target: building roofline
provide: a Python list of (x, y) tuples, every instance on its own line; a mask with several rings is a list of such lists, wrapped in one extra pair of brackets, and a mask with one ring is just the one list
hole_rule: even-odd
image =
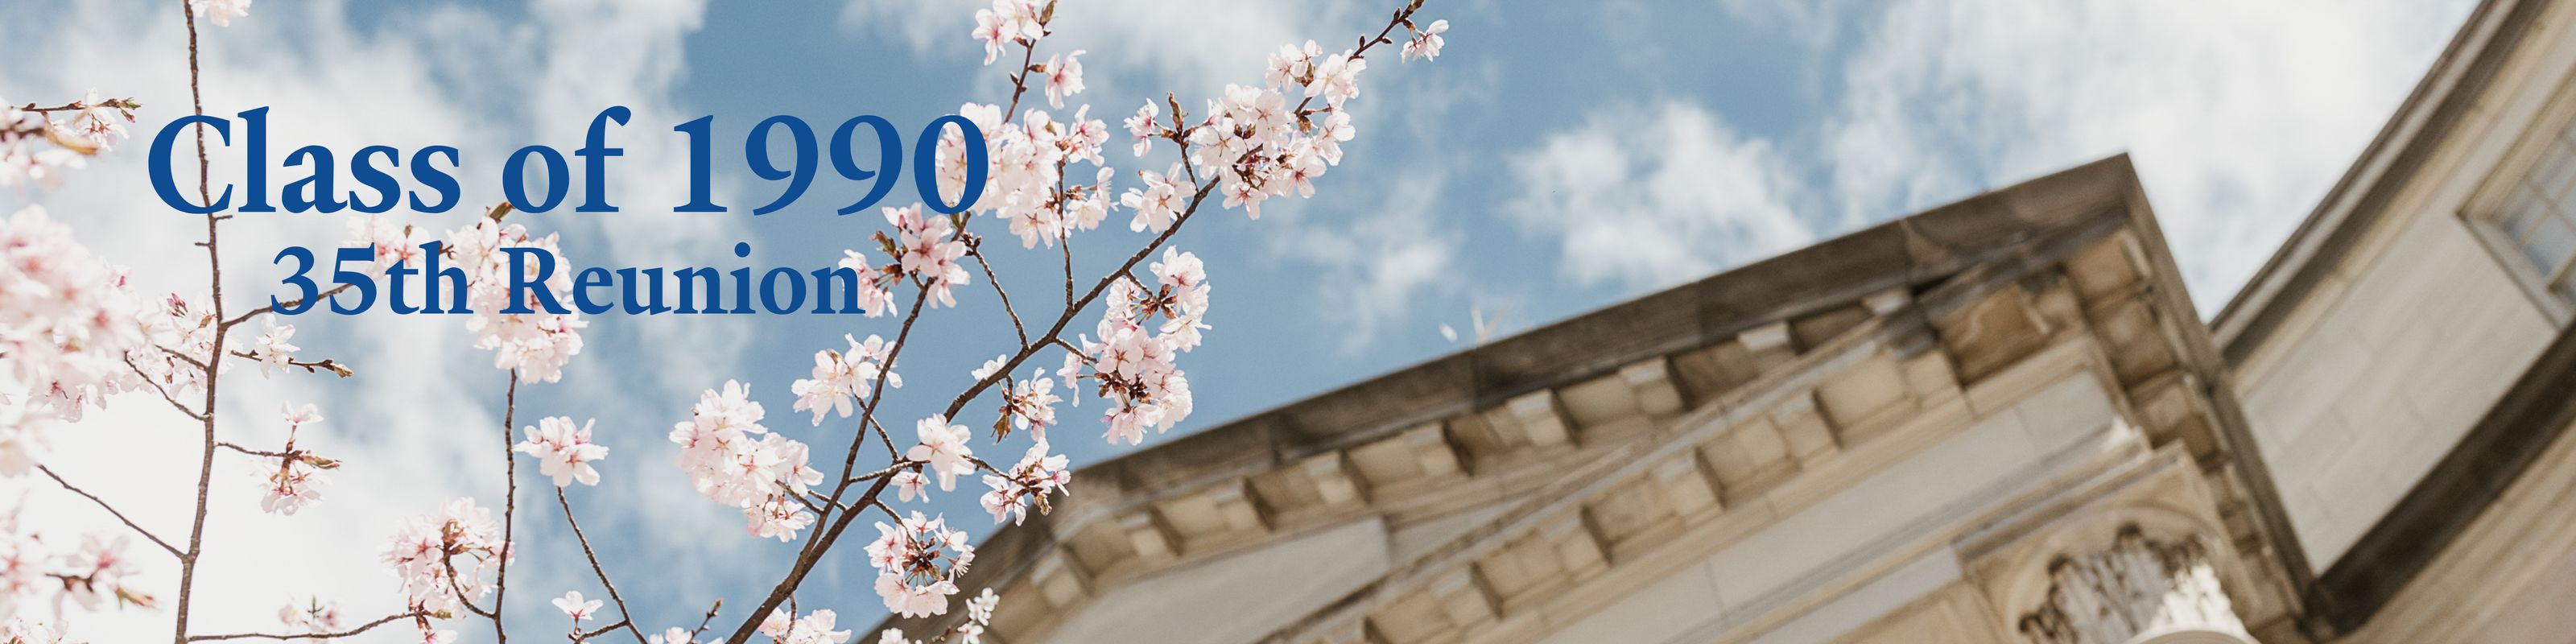
[(2233, 296), (2210, 323), (2212, 337), (2229, 364), (2239, 364), (2264, 342), (2359, 240), (2463, 116), (2550, 0), (2482, 0), (2431, 68), (2363, 152), (2275, 253)]
[(1442, 418), (1501, 405), (1516, 396), (1609, 373), (1639, 360), (1721, 342), (1755, 327), (1848, 304), (1874, 292), (1928, 283), (1970, 263), (1962, 260), (2012, 251), (2022, 241), (2105, 217), (2122, 218), (2139, 183), (2129, 156), (2123, 153), (1941, 205), (1679, 285), (1313, 395), (1086, 466), (1075, 475), (1096, 485), (1107, 478), (1121, 492), (1236, 474), (1252, 460), (1262, 469), (1287, 466), (1302, 456), (1367, 441)]

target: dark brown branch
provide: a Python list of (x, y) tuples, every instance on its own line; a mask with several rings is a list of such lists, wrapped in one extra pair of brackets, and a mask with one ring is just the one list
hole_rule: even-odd
[(506, 644), (507, 638), (502, 616), (505, 609), (506, 583), (509, 565), (514, 557), (509, 555), (516, 547), (514, 540), (514, 522), (516, 495), (516, 479), (515, 475), (516, 453), (512, 434), (515, 430), (515, 402), (519, 376), (516, 368), (509, 372), (509, 382), (505, 397), (505, 413), (502, 433), (505, 463), (506, 492), (504, 512), (502, 518), (504, 553), (498, 564), (494, 586), (493, 605), (488, 615), (494, 626), (496, 643)]

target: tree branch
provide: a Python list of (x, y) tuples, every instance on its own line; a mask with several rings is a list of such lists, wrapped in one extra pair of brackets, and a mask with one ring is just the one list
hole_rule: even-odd
[[(265, 305), (244, 313), (237, 317), (226, 319), (218, 324), (219, 329), (226, 329), (246, 322), (260, 315), (274, 312), (277, 305)], [(329, 298), (347, 290), (353, 286), (348, 283), (343, 283), (335, 287), (318, 293), (312, 299), (316, 301)], [(291, 308), (302, 305), (306, 300), (302, 299), (284, 301), (280, 303)], [(221, 318), (220, 312), (217, 318)]]
[(503, 553), (497, 566), (493, 602), (488, 617), (493, 623), (497, 643), (506, 644), (507, 638), (502, 616), (505, 609), (506, 583), (509, 565), (514, 557), (516, 546), (513, 533), (516, 495), (515, 460), (515, 442), (511, 440), (515, 427), (515, 402), (519, 376), (516, 368), (509, 372), (509, 382), (505, 397), (505, 413), (502, 433), (505, 463), (506, 492), (504, 512), (502, 517), (503, 535)]
[[(330, 371), (339, 377), (346, 378), (354, 375), (353, 370), (346, 366), (339, 364), (333, 359), (325, 359), (317, 361), (296, 360), (291, 358), (283, 362), (288, 366), (302, 368), (309, 373), (316, 373), (320, 371)], [(230, 352), (231, 356), (256, 361), (264, 361), (263, 357), (247, 352), (235, 350)]]
[[(574, 515), (563, 489), (559, 486), (555, 491), (561, 509), (595, 575), (603, 585), (620, 612), (622, 625), (634, 636), (639, 644), (645, 644), (645, 636), (633, 626), (633, 618), (616, 587), (605, 572)], [(619, 625), (612, 625), (587, 635), (585, 639), (614, 629)]]
[(381, 626), (405, 619), (423, 618), (430, 614), (425, 611), (414, 611), (385, 616), (349, 630), (322, 633), (296, 634), (245, 633), (231, 634), (191, 636), (186, 638), (188, 642), (247, 639), (294, 640), (317, 639), (335, 639), (355, 636)]
[(38, 464), (37, 469), (56, 482), (63, 488), (89, 500), (110, 514), (131, 529), (175, 557), (185, 560), (189, 557), (179, 549), (139, 525), (99, 497), (71, 484), (48, 467)]
[(163, 400), (189, 418), (201, 421), (205, 421), (205, 415), (176, 400), (166, 387), (146, 373), (128, 356), (122, 359), (133, 372), (150, 384)]

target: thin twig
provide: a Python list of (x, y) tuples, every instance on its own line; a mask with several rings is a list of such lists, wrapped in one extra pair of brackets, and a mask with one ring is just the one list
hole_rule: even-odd
[[(226, 319), (218, 324), (218, 328), (228, 328), (244, 323), (257, 316), (274, 312), (277, 305), (265, 305), (244, 313), (237, 317)], [(332, 297), (352, 287), (351, 283), (343, 283), (335, 287), (316, 294), (312, 299), (316, 301)], [(280, 303), (291, 308), (301, 306), (306, 300), (300, 299), (288, 300)]]
[(98, 107), (116, 108), (122, 110), (139, 109), (142, 105), (130, 98), (121, 99), (107, 99), (95, 104), (90, 104), (83, 101), (72, 101), (62, 105), (47, 107), (41, 107), (31, 102), (15, 109), (24, 112), (43, 113), (82, 110)]
[(89, 500), (113, 516), (128, 527), (175, 557), (186, 559), (187, 557), (181, 550), (142, 527), (99, 497), (71, 484), (48, 467), (38, 464), (37, 469), (56, 482), (63, 488)]
[[(631, 631), (635, 631), (631, 618), (623, 618), (619, 621), (588, 632), (580, 633), (575, 642), (585, 642), (611, 631), (623, 628)], [(639, 633), (638, 638), (640, 644), (642, 643), (642, 638)]]
[(415, 611), (385, 616), (349, 630), (322, 633), (300, 634), (241, 633), (235, 634), (207, 635), (188, 637), (186, 641), (207, 641), (245, 639), (296, 640), (313, 639), (332, 639), (356, 636), (375, 628), (401, 620), (426, 617), (430, 614), (425, 611)]
[(999, 298), (1003, 309), (1010, 320), (1020, 343), (1024, 345), (1029, 342), (1024, 326), (995, 272), (980, 249), (980, 242), (969, 244), (969, 254), (975, 258)]
[(128, 356), (123, 359), (130, 369), (144, 380), (151, 384), (153, 389), (169, 404), (189, 418), (201, 421), (205, 420), (205, 415), (200, 413), (177, 400), (161, 383), (145, 372)]
[(302, 458), (306, 453), (298, 452), (269, 451), (250, 448), (230, 442), (218, 442), (217, 447), (230, 450), (251, 456), (265, 458)]
[[(595, 575), (606, 589), (612, 601), (621, 613), (622, 622), (634, 636), (639, 644), (644, 644), (645, 636), (632, 625), (632, 616), (616, 587), (605, 572), (574, 515), (563, 489), (559, 486), (555, 491), (561, 509)], [(589, 637), (615, 629), (614, 625), (584, 636)]]
[(720, 598), (714, 601), (702, 618), (701, 624), (691, 631), (690, 641), (695, 641), (698, 635), (703, 633), (717, 615), (723, 602)]
[[(317, 373), (323, 371), (328, 371), (340, 377), (345, 378), (353, 376), (354, 372), (348, 367), (328, 358), (316, 361), (298, 360), (291, 358), (282, 362), (291, 367), (301, 368), (310, 373)], [(264, 358), (255, 354), (237, 350), (229, 353), (234, 357), (265, 362)]]

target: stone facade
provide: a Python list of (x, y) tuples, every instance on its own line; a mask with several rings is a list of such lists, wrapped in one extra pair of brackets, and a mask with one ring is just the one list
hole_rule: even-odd
[[(2576, 414), (2576, 341), (2565, 331), (2576, 309), (2521, 260), (2489, 211), (2499, 178), (2529, 172), (2531, 140), (2576, 118), (2576, 0), (2487, 0), (2377, 142), (2271, 263), (2213, 320), (2194, 309), (2129, 161), (2119, 156), (1967, 199), (1086, 467), (1055, 512), (993, 535), (963, 587), (996, 587), (1004, 597), (986, 642), (1761, 642), (2118, 644), (2531, 641), (2576, 629), (2551, 599), (2576, 592), (2575, 476), (2576, 446), (2559, 439)], [(937, 633), (947, 622), (897, 621), (908, 634)]]

